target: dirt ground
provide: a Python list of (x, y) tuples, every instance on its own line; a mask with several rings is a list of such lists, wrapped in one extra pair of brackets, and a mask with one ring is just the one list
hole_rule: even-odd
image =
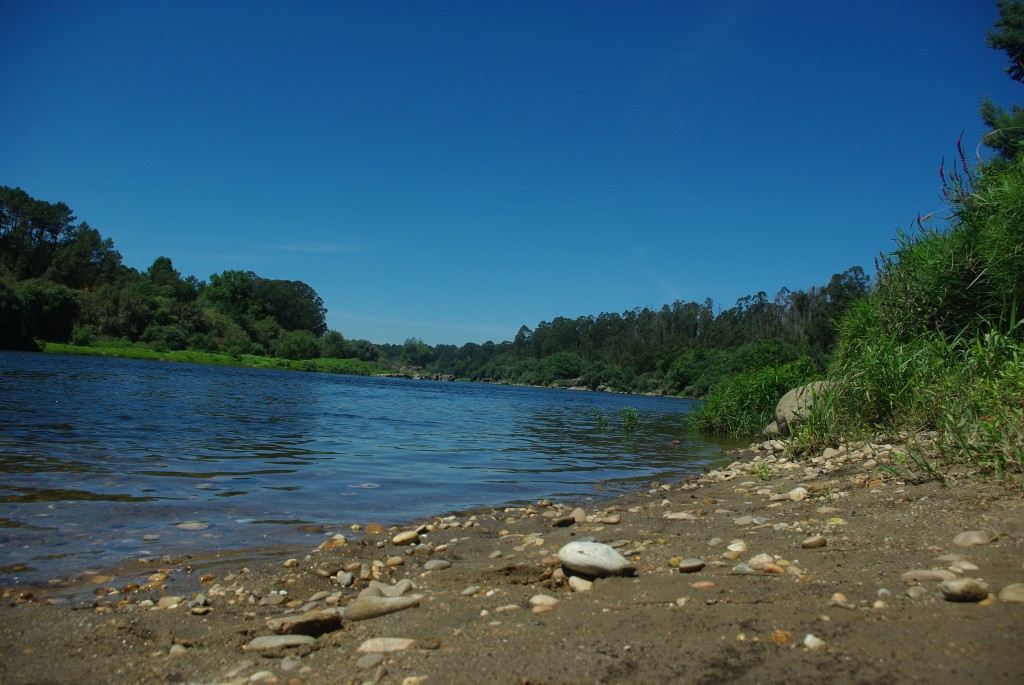
[[(528, 508), (489, 510), (434, 519), (387, 532), (370, 525), (314, 550), (280, 551), (244, 568), (238, 559), (187, 559), (163, 568), (123, 569), (93, 579), (87, 596), (64, 600), (69, 590), (4, 589), (0, 611), (0, 683), (430, 683), (585, 684), (598, 683), (1024, 683), (1024, 602), (1013, 601), (1014, 584), (1024, 583), (1024, 499), (1016, 486), (968, 479), (951, 486), (908, 483), (879, 468), (890, 446), (867, 445), (792, 463), (780, 454), (746, 452), (733, 464), (688, 482), (653, 483), (644, 491), (583, 505), (542, 502)], [(385, 615), (300, 630), (320, 634), (303, 644), (260, 651), (253, 638), (274, 635), (267, 620), (314, 610), (354, 613), (353, 600), (375, 577), (414, 606)], [(609, 544), (630, 559), (634, 574), (594, 579), (590, 589), (572, 590), (556, 553), (564, 544), (583, 539)], [(938, 581), (904, 579), (905, 572), (948, 569), (950, 577), (979, 579), (986, 584), (972, 601), (947, 600)], [(394, 536), (419, 528), (418, 545), (394, 544)], [(968, 530), (984, 533), (970, 540), (955, 537)], [(372, 638), (405, 638), (384, 644)]]

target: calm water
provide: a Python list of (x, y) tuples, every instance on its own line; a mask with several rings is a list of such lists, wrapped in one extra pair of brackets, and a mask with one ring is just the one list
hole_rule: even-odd
[[(596, 496), (595, 485), (612, 492), (658, 477), (693, 474), (718, 457), (723, 445), (697, 441), (682, 431), (682, 416), (694, 406), (685, 400), (473, 384), (341, 376), (0, 351), (0, 584), (71, 575), (141, 557), (287, 545), (306, 550), (352, 523), (399, 523), (449, 511), (550, 497), (569, 500)], [(636, 434), (624, 435), (620, 428), (622, 407), (636, 407), (640, 422)], [(203, 530), (182, 530), (177, 524), (201, 521)], [(608, 419), (607, 428), (598, 427), (597, 413)]]

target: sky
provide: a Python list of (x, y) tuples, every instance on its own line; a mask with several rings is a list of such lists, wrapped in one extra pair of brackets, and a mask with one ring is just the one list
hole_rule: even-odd
[(144, 270), (159, 256), (170, 257), (177, 271), (203, 279), (231, 268), (311, 285), (326, 303), (328, 326), (351, 338), (398, 344), (413, 336), (431, 345), (511, 340), (523, 325), (711, 298), (723, 309), (745, 295), (810, 288), (855, 265), (874, 275), (874, 260), (919, 213), (943, 212), (938, 167), (956, 157), (957, 137), (973, 157), (984, 129), (976, 111), (984, 95), (1006, 107), (1021, 102), (1020, 86), (1005, 75), (1006, 55), (984, 44), (997, 14), (994, 0), (736, 0), (732, 2), (561, 0), (165, 1), (0, 0), (0, 65), (5, 76), (0, 103), (0, 185), (20, 187), (37, 199), (64, 203), (116, 245), (127, 265)]

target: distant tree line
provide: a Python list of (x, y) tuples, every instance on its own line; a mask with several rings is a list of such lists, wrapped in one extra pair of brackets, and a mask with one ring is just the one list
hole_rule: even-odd
[(209, 284), (192, 276), (182, 277), (168, 257), (159, 256), (145, 272), (125, 266), (113, 243), (83, 221), (79, 224), (67, 204), (34, 199), (21, 189), (0, 186), (0, 347), (35, 350), (41, 340), (87, 345), (101, 339), (140, 343), (161, 351), (190, 349), (231, 354), (258, 354), (301, 360), (322, 357), (377, 359), (377, 348), (367, 341), (347, 341), (339, 332), (327, 330), (325, 305), (312, 287), (302, 282), (263, 278), (250, 271), (229, 270), (210, 276)]
[(702, 303), (677, 301), (658, 310), (639, 308), (619, 314), (609, 313), (572, 319), (560, 317), (532, 328), (522, 327), (511, 342), (428, 346), (419, 339), (408, 339), (404, 345), (381, 346), (383, 354), (393, 362), (459, 378), (541, 386), (572, 386), (633, 392), (663, 392), (699, 397), (740, 371), (782, 364), (805, 357), (822, 369), (837, 338), (836, 324), (851, 303), (867, 294), (870, 282), (861, 267), (854, 267), (832, 277), (827, 285), (798, 291), (782, 290), (770, 299), (764, 291), (739, 299), (733, 307), (719, 312), (709, 298)]
[(187, 350), (275, 356), (289, 359), (356, 358), (417, 372), (450, 375), (460, 379), (545, 386), (579, 386), (629, 392), (663, 392), (701, 397), (737, 372), (806, 358), (822, 369), (836, 340), (836, 323), (851, 303), (865, 295), (870, 282), (859, 266), (833, 276), (826, 285), (795, 291), (784, 289), (771, 298), (763, 291), (740, 299), (730, 308), (718, 311), (710, 298), (701, 303), (677, 301), (658, 310), (643, 308), (571, 319), (559, 317), (530, 328), (523, 325), (511, 341), (429, 346), (416, 337), (397, 345), (346, 339), (340, 332), (327, 329), (325, 304), (312, 287), (300, 281), (262, 278), (252, 271), (226, 270), (203, 281), (193, 276), (182, 277), (168, 257), (159, 256), (145, 272), (124, 265), (111, 240), (75, 217), (69, 206), (35, 199), (19, 188), (0, 186), (0, 348), (38, 349), (41, 342), (70, 342), (77, 345), (129, 343), (161, 350)]

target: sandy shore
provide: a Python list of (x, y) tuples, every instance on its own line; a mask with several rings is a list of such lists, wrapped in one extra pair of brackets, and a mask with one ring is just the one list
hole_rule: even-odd
[[(431, 683), (805, 683), (1024, 683), (1024, 601), (1012, 601), (1024, 582), (1024, 499), (1013, 485), (973, 481), (950, 486), (906, 483), (877, 467), (890, 447), (874, 445), (793, 463), (778, 455), (746, 453), (730, 467), (687, 482), (653, 483), (644, 491), (585, 505), (581, 513), (571, 503), (539, 502), (535, 506), (442, 517), (389, 531), (371, 525), (314, 549), (248, 564), (185, 562), (98, 580), (89, 601), (54, 601), (41, 592), (14, 588), (2, 592), (0, 683)], [(631, 574), (573, 580), (556, 555), (566, 543), (583, 540), (605, 543), (629, 559)], [(285, 636), (296, 645), (263, 647), (264, 638), (289, 629), (316, 636)], [(980, 581), (939, 583), (939, 577)]]

